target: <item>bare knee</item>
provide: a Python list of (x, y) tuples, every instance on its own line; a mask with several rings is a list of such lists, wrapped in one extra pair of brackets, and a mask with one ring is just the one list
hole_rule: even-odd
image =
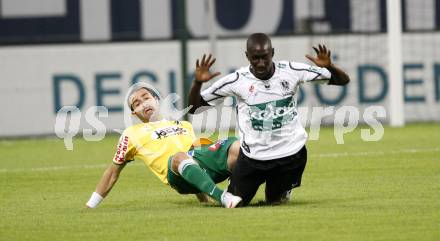
[(238, 140), (237, 140), (229, 147), (228, 154), (227, 163), (229, 171), (232, 171), (238, 158), (239, 153), (240, 149), (240, 144)]
[(186, 153), (184, 152), (178, 152), (172, 157), (171, 164), (171, 168), (174, 173), (178, 174), (178, 168), (181, 162), (191, 157)]

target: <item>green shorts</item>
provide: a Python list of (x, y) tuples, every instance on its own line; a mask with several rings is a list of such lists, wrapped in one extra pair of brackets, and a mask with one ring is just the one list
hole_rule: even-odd
[[(217, 141), (216, 143), (199, 147), (196, 147), (188, 152), (199, 165), (211, 178), (215, 183), (219, 183), (225, 180), (229, 177), (231, 173), (228, 169), (227, 163), (228, 153), (229, 147), (238, 139), (235, 137), (229, 137), (229, 138)], [(175, 174), (171, 169), (171, 163), (172, 157), (170, 157), (168, 161), (168, 173), (167, 178), (170, 185), (172, 187), (181, 194), (191, 194), (200, 193), (200, 190), (193, 186), (184, 179), (179, 175)]]

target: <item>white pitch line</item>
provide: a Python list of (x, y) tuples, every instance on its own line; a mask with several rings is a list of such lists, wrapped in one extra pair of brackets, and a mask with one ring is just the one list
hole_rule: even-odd
[[(329, 153), (315, 154), (311, 154), (312, 157), (335, 157), (358, 156), (377, 156), (390, 154), (411, 153), (439, 152), (440, 148), (428, 148), (426, 149), (404, 149), (385, 152), (381, 151), (367, 152), (349, 152)], [(103, 169), (109, 165), (109, 163), (104, 164), (89, 164), (73, 166), (63, 166), (41, 167), (28, 168), (10, 169), (0, 169), (0, 173), (21, 172), (39, 172), (58, 171), (62, 170), (85, 169)], [(144, 165), (142, 162), (136, 162), (127, 165), (133, 166)]]
[(367, 152), (351, 152), (331, 153), (315, 154), (311, 154), (311, 156), (316, 157), (334, 157), (355, 156), (375, 156), (391, 154), (409, 153), (413, 153), (434, 152), (439, 152), (440, 148), (430, 148), (428, 149), (405, 149), (390, 151), (385, 152), (381, 151)]
[[(0, 173), (15, 172), (38, 172), (55, 171), (64, 170), (85, 169), (103, 169), (109, 165), (111, 163), (107, 163), (105, 164), (89, 164), (73, 166), (62, 166), (42, 167), (29, 168), (9, 169), (0, 169)], [(127, 165), (134, 166), (143, 165), (143, 163), (131, 163)]]

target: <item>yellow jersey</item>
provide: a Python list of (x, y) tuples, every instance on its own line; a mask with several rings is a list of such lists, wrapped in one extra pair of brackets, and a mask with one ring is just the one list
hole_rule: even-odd
[(120, 165), (133, 160), (138, 159), (142, 160), (163, 183), (168, 184), (167, 178), (168, 162), (169, 158), (179, 152), (185, 152), (189, 151), (195, 139), (194, 132), (191, 123), (184, 121), (176, 121), (162, 120), (160, 121), (137, 124), (129, 127), (123, 132), (119, 140), (116, 153), (113, 159), (113, 163)]

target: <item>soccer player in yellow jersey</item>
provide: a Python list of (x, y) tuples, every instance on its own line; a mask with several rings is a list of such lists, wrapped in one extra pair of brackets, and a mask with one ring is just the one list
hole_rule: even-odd
[(85, 205), (90, 208), (95, 208), (108, 194), (118, 179), (120, 173), (128, 162), (138, 159), (142, 160), (163, 183), (169, 185), (181, 194), (196, 194), (200, 201), (207, 201), (205, 195), (208, 195), (227, 208), (234, 208), (242, 199), (222, 190), (214, 184), (224, 180), (230, 175), (230, 171), (237, 158), (239, 150), (239, 143), (235, 137), (220, 141), (212, 145), (203, 145), (203, 141), (197, 141), (201, 146), (194, 147), (195, 137), (191, 123), (184, 121), (172, 121), (164, 119), (160, 116), (159, 109), (160, 95), (154, 88), (145, 83), (136, 83), (129, 91), (127, 103), (133, 112), (142, 122), (125, 129), (120, 138), (116, 153), (113, 159), (113, 163), (106, 169), (103, 175), (90, 199)]

